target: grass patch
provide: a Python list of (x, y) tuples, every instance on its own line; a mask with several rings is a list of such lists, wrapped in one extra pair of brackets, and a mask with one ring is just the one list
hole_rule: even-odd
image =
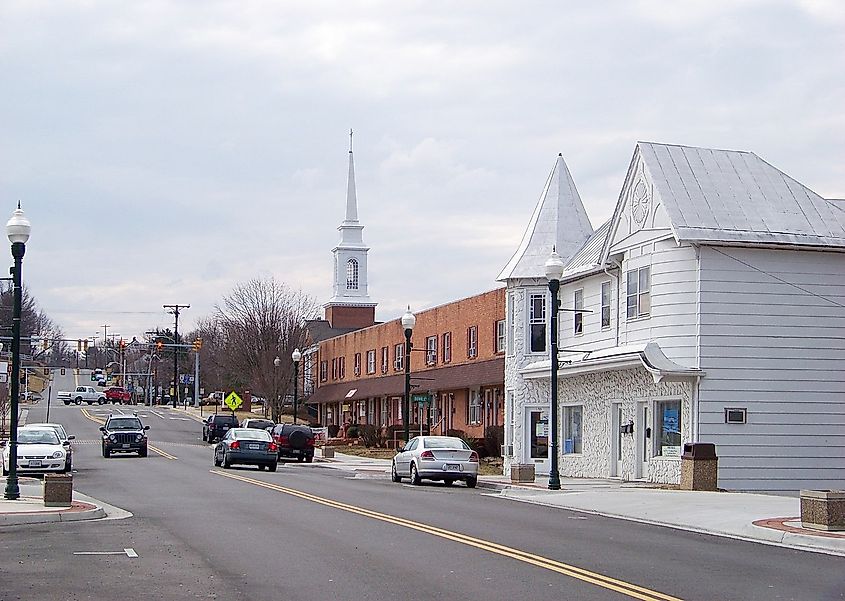
[(332, 445), (332, 448), (338, 453), (377, 459), (391, 459), (396, 455), (396, 451), (391, 449), (377, 448), (369, 448), (359, 445), (350, 445), (340, 446)]

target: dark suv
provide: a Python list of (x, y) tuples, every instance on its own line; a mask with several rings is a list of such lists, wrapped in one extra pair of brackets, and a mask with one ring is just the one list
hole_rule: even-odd
[(221, 440), (225, 436), (229, 429), (238, 427), (239, 423), (237, 419), (234, 415), (220, 414), (214, 414), (209, 416), (203, 424), (202, 440), (208, 442), (213, 442), (217, 440)]
[(110, 415), (105, 424), (98, 429), (103, 433), (102, 442), (102, 456), (108, 458), (112, 453), (137, 452), (140, 457), (146, 457), (148, 453), (148, 441), (146, 433), (149, 427), (142, 424), (141, 420), (136, 416), (124, 415)]
[(277, 424), (273, 429), (271, 434), (275, 443), (277, 444), (279, 457), (295, 458), (300, 462), (305, 461), (309, 463), (313, 461), (315, 436), (310, 427), (290, 424)]

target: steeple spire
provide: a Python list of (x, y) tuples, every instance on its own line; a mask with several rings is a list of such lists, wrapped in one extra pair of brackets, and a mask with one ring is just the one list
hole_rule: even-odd
[(345, 223), (353, 223), (357, 224), (358, 220), (356, 187), (355, 183), (354, 164), (352, 145), (352, 140), (353, 132), (350, 128), (350, 138), (349, 161), (348, 180), (347, 189), (346, 210)]

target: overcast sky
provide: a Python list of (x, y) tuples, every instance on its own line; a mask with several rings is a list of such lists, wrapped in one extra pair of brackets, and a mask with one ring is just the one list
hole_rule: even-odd
[(354, 128), (359, 212), (369, 253), (370, 292), (382, 321), (397, 317), (406, 304), (421, 309), (492, 289), (497, 275), (516, 248), (558, 152), (563, 153), (595, 228), (611, 215), (637, 139), (753, 151), (825, 197), (845, 197), (845, 1), (517, 2), (189, 1), (3, 0), (0, 6), (0, 208), (10, 215), (19, 199), (33, 226), (23, 277), (42, 307), (73, 338), (102, 334), (102, 323), (127, 337), (173, 323), (162, 303), (191, 303), (180, 323), (189, 328), (238, 282), (270, 274), (324, 302), (331, 296), (331, 253), (344, 212), (349, 127)]

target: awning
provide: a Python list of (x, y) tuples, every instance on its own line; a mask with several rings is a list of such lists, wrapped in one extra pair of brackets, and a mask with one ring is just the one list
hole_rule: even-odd
[[(654, 378), (655, 383), (665, 380), (676, 380), (690, 377), (703, 376), (704, 372), (697, 368), (686, 367), (676, 363), (667, 357), (656, 341), (574, 354), (567, 353), (560, 358), (558, 377), (565, 378), (588, 373), (644, 367)], [(519, 371), (526, 379), (542, 379), (551, 377), (551, 359), (528, 364)]]
[[(504, 384), (504, 357), (491, 360), (413, 372), (410, 377), (412, 391), (444, 391)], [(321, 386), (304, 401), (310, 404), (316, 404), (348, 400), (356, 400), (386, 396), (400, 396), (404, 394), (404, 372), (394, 375), (366, 378), (335, 384)]]

